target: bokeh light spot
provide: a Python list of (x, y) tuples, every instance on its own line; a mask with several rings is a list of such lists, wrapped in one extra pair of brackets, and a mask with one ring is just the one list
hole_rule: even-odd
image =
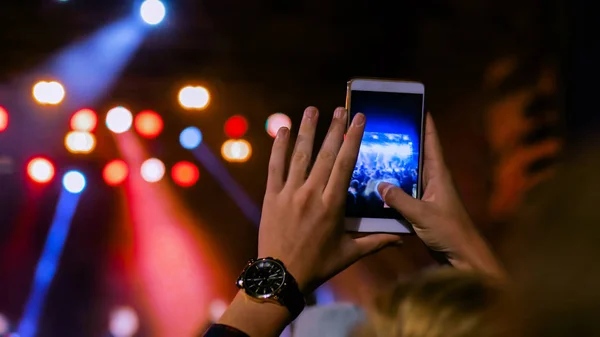
[(63, 177), (63, 187), (69, 192), (74, 194), (78, 194), (82, 192), (85, 188), (86, 184), (86, 180), (84, 176), (81, 172), (77, 171), (68, 171)]
[(228, 305), (225, 301), (218, 299), (211, 301), (209, 308), (209, 312), (211, 317), (211, 321), (213, 322), (217, 322), (222, 316), (227, 309)]
[(81, 109), (75, 113), (72, 117), (70, 121), (70, 126), (72, 130), (76, 131), (89, 132), (93, 132), (97, 125), (98, 120), (97, 115), (93, 110), (89, 109)]
[(200, 130), (196, 127), (190, 126), (183, 130), (180, 135), (180, 143), (182, 147), (189, 150), (194, 149), (200, 145), (202, 141), (202, 134)]
[(104, 168), (103, 173), (103, 177), (106, 183), (111, 186), (116, 186), (122, 184), (126, 179), (128, 177), (129, 171), (127, 164), (122, 160), (117, 159), (108, 163)]
[(1, 105), (0, 107), (0, 132), (4, 131), (8, 128), (9, 118), (8, 111), (4, 108)]
[(239, 138), (243, 137), (246, 133), (248, 129), (248, 123), (246, 119), (242, 116), (237, 115), (229, 118), (226, 122), (224, 126), (224, 130), (226, 135), (230, 138)]
[(210, 95), (209, 91), (205, 88), (201, 86), (186, 86), (180, 90), (178, 97), (180, 103), (183, 108), (188, 109), (194, 109), (199, 110), (203, 109), (207, 107), (210, 101)]
[(139, 319), (134, 309), (127, 307), (119, 307), (112, 311), (110, 315), (109, 330), (112, 336), (117, 337), (131, 337), (135, 335), (139, 328)]
[(199, 170), (197, 166), (192, 163), (186, 161), (182, 161), (174, 165), (172, 169), (172, 177), (175, 183), (183, 187), (189, 187), (194, 185), (198, 181), (199, 177)]
[(65, 146), (69, 152), (76, 154), (87, 154), (92, 152), (95, 148), (96, 144), (96, 140), (94, 135), (89, 132), (75, 131), (71, 131), (66, 135), (65, 140)]
[(223, 145), (221, 149), (221, 153), (224, 159), (230, 162), (246, 162), (250, 157), (252, 153), (252, 149), (250, 143), (245, 140), (241, 139), (233, 140), (235, 139), (231, 139), (226, 141)]
[(166, 15), (166, 7), (161, 1), (157, 0), (147, 0), (142, 3), (140, 10), (140, 14), (142, 18), (147, 24), (152, 25), (156, 25), (163, 21)]
[(60, 83), (56, 81), (40, 81), (35, 84), (32, 91), (34, 99), (39, 103), (43, 105), (58, 105), (64, 100), (66, 93), (64, 86)]
[(49, 182), (53, 179), (55, 174), (55, 170), (54, 166), (48, 159), (40, 157), (36, 157), (29, 161), (27, 167), (27, 171), (28, 175), (33, 181), (41, 184), (45, 184)]
[(108, 111), (106, 118), (106, 124), (109, 130), (113, 132), (118, 134), (123, 133), (127, 131), (131, 128), (133, 121), (133, 117), (130, 111), (123, 107), (116, 107)]
[(137, 132), (142, 136), (146, 138), (154, 138), (158, 136), (162, 131), (164, 126), (163, 120), (159, 114), (153, 111), (143, 111), (136, 115), (134, 122), (134, 126)]
[(283, 127), (291, 128), (292, 125), (291, 120), (286, 114), (280, 113), (275, 113), (268, 117), (266, 124), (266, 131), (271, 137), (275, 138), (279, 129)]
[(142, 164), (141, 169), (141, 176), (146, 182), (153, 183), (160, 181), (164, 177), (165, 171), (165, 167), (164, 163), (160, 160), (155, 158), (152, 158), (147, 160)]

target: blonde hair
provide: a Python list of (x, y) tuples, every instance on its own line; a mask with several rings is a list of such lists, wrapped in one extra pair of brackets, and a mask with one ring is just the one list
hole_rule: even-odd
[(485, 277), (476, 273), (459, 271), (451, 268), (444, 268), (407, 283), (400, 283), (384, 296), (377, 300), (375, 313), (371, 316), (375, 336), (385, 337), (463, 337), (478, 336), (483, 327), (487, 311), (496, 300), (498, 289)]

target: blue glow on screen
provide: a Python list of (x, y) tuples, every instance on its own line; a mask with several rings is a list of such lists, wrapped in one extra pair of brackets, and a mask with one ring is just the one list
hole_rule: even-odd
[(423, 96), (418, 94), (360, 91), (352, 91), (350, 108), (350, 112), (352, 116), (359, 112), (365, 114), (367, 120), (358, 158), (351, 181), (348, 193), (348, 209), (353, 213), (371, 217), (386, 217), (380, 212), (387, 207), (376, 189), (380, 182), (388, 182), (401, 187), (408, 194), (416, 197), (418, 184), (420, 136), (423, 108), (422, 109)]

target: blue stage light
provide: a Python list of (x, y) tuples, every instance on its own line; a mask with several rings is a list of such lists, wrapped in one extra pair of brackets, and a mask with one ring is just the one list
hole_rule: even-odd
[(77, 171), (68, 171), (63, 177), (63, 187), (69, 192), (75, 194), (79, 194), (85, 189), (86, 185), (86, 180), (83, 174)]
[(186, 149), (192, 150), (198, 147), (202, 141), (202, 134), (198, 128), (192, 126), (183, 130), (180, 135), (180, 142), (182, 146)]

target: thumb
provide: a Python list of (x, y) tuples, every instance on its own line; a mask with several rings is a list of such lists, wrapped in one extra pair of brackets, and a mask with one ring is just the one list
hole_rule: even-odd
[(422, 201), (414, 198), (406, 193), (400, 188), (389, 183), (381, 182), (377, 188), (385, 203), (399, 212), (408, 220), (412, 222), (421, 218), (424, 211), (424, 205)]
[(369, 234), (365, 236), (354, 238), (353, 240), (358, 249), (357, 250), (360, 258), (367, 255), (372, 254), (390, 245), (402, 245), (402, 239), (399, 235), (393, 234), (381, 234)]

